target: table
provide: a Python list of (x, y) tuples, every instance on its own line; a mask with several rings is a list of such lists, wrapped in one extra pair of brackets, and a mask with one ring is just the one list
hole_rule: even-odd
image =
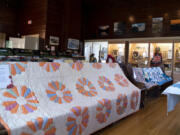
[(163, 93), (163, 94), (167, 95), (167, 112), (170, 112), (174, 110), (176, 105), (180, 102), (180, 82), (179, 82), (175, 84), (174, 84), (166, 89)]

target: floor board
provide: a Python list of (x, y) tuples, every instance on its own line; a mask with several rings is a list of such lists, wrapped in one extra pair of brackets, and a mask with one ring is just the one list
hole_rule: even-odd
[(180, 135), (180, 104), (176, 107), (175, 111), (172, 112), (167, 115), (166, 97), (164, 96), (152, 100), (147, 103), (145, 108), (134, 114), (125, 118), (114, 124), (92, 135)]

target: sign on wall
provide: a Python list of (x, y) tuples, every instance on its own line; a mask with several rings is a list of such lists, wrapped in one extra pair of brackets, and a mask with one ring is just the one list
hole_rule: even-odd
[(5, 89), (12, 85), (12, 81), (10, 76), (11, 76), (10, 72), (10, 68), (9, 65), (0, 65), (0, 89)]

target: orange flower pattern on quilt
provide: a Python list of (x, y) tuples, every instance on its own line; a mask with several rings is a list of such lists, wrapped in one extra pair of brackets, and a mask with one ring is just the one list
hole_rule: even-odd
[(71, 112), (67, 118), (67, 122), (66, 124), (68, 133), (69, 131), (68, 135), (81, 135), (86, 128), (87, 128), (89, 119), (90, 115), (89, 117), (88, 107), (85, 107), (83, 108), (79, 106), (75, 106), (77, 107), (73, 107), (71, 110)]
[(92, 67), (96, 69), (101, 69), (102, 67), (101, 63), (94, 63), (93, 62)]
[(48, 72), (53, 72), (57, 71), (60, 67), (60, 63), (52, 62), (40, 62), (39, 65), (41, 67), (47, 71)]
[(120, 86), (124, 87), (128, 87), (129, 84), (126, 78), (121, 75), (117, 74), (115, 74), (115, 80)]
[[(107, 99), (103, 99), (98, 101), (98, 105), (96, 109), (97, 113), (96, 111), (96, 118), (98, 122), (102, 124), (103, 123), (105, 123), (110, 116), (112, 107), (111, 102), (111, 101)], [(105, 109), (105, 113), (104, 111)]]
[(133, 91), (133, 93), (131, 95), (131, 109), (135, 110), (137, 108), (139, 96), (140, 96), (138, 91)]
[(57, 81), (54, 81), (48, 84), (48, 89), (46, 91), (47, 95), (51, 101), (55, 101), (53, 102), (61, 104), (66, 103), (71, 103), (73, 99), (72, 96), (71, 91), (67, 90), (65, 85)]
[(18, 74), (21, 74), (23, 71), (24, 73), (27, 66), (27, 62), (16, 62), (18, 63), (10, 64), (11, 68), (11, 74), (14, 76)]
[(128, 100), (126, 94), (122, 95), (124, 94), (119, 94), (119, 95), (116, 102), (116, 110), (118, 115), (120, 115), (124, 114), (128, 104)]
[(21, 89), (22, 90), (18, 90), (15, 86), (11, 89), (7, 89), (6, 92), (4, 92), (3, 96), (7, 98), (7, 100), (2, 103), (4, 104), (2, 104), (5, 108), (6, 110), (12, 112), (10, 113), (15, 114), (19, 112), (25, 114), (31, 113), (35, 111), (36, 109), (37, 111), (37, 106), (39, 102), (36, 97), (34, 92), (33, 92), (28, 88), (26, 86), (22, 86)]
[[(93, 85), (88, 79), (84, 78), (82, 78), (78, 79), (78, 82), (76, 84), (76, 88), (78, 91), (80, 93), (85, 96), (89, 97), (93, 97), (97, 95), (98, 94), (95, 87)], [(85, 87), (87, 86), (89, 90), (86, 90)]]
[(20, 134), (22, 135), (56, 135), (56, 130), (55, 126), (53, 122), (53, 119), (51, 119), (39, 117), (40, 118), (38, 118), (35, 120), (27, 122), (27, 127), (31, 130), (28, 132), (24, 132)]
[(98, 82), (98, 83), (100, 87), (101, 88), (106, 91), (114, 91), (115, 89), (115, 88), (112, 82), (107, 78), (103, 76), (100, 76)]
[(73, 67), (71, 68), (78, 71), (82, 70), (83, 66), (84, 66), (83, 63), (84, 62), (78, 61), (77, 62), (71, 63), (70, 62), (70, 66)]

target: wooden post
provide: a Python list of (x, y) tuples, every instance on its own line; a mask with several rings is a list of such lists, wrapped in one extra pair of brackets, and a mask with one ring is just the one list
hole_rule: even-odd
[(126, 41), (125, 44), (125, 64), (128, 64), (129, 58), (129, 41)]
[(175, 59), (175, 42), (173, 40), (172, 49), (172, 55), (171, 68), (171, 76), (173, 79), (174, 75), (174, 71)]
[(151, 55), (150, 56), (151, 52), (151, 45), (149, 41), (148, 46), (148, 67), (150, 67)]

